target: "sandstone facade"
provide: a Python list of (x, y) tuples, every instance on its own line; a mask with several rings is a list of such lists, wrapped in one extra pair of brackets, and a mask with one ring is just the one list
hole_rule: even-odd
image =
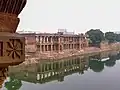
[[(30, 50), (29, 48), (29, 52), (37, 52), (41, 53), (52, 52), (59, 52), (57, 53), (62, 52), (68, 50), (78, 50), (78, 51), (82, 50), (87, 47), (88, 47), (88, 41), (85, 35), (83, 34), (70, 34), (54, 33), (41, 33), (37, 34), (33, 33), (29, 33), (27, 34), (20, 34), (24, 36), (25, 36), (26, 40), (26, 48), (31, 47), (32, 49)], [(28, 53), (28, 50), (27, 51)]]

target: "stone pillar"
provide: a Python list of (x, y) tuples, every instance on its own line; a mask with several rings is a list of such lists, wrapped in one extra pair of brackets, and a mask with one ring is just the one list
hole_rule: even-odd
[(51, 43), (51, 53), (53, 50), (53, 45)]
[(57, 49), (58, 47), (58, 52), (60, 52), (60, 37), (58, 37), (58, 44)]
[(36, 41), (38, 44), (39, 40), (39, 36), (36, 36)]
[(45, 52), (45, 45), (43, 45), (43, 52)]
[(42, 38), (43, 37), (39, 36), (39, 41), (40, 45), (42, 42)]
[(53, 51), (55, 51), (55, 45), (51, 45), (53, 46)]
[(39, 51), (42, 52), (42, 44), (41, 46), (42, 40), (41, 41), (42, 37), (40, 35), (39, 37), (40, 49)]
[(47, 44), (47, 51), (49, 51), (49, 46)]
[(79, 36), (79, 50), (81, 50), (81, 38)]
[(70, 48), (70, 43), (69, 45), (69, 50)]
[(42, 39), (41, 43), (44, 43), (44, 37), (43, 36), (41, 37)]
[(51, 43), (53, 43), (53, 37), (51, 35)]
[(45, 43), (45, 35), (43, 38), (43, 43)]
[(48, 37), (46, 37), (47, 39), (47, 44), (48, 42)]
[(53, 50), (53, 37), (51, 36), (50, 40), (51, 38), (51, 43), (50, 41), (51, 45), (51, 53)]
[(56, 45), (54, 45), (54, 49), (56, 53)]
[(74, 47), (75, 41), (73, 36), (73, 38), (73, 49), (75, 49)]

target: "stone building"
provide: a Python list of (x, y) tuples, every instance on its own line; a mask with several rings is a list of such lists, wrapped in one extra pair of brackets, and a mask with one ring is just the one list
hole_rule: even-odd
[(37, 48), (36, 47), (36, 34), (34, 33), (21, 33), (21, 36), (22, 34), (25, 38), (25, 51), (28, 53), (36, 52)]
[(83, 48), (88, 47), (88, 42), (85, 35), (83, 34), (64, 34), (61, 32), (57, 32), (59, 33), (42, 33), (34, 34), (36, 33), (21, 34), (25, 36), (26, 40), (26, 48), (30, 47), (29, 48), (27, 51), (32, 52), (33, 52), (37, 51), (42, 53), (45, 52), (61, 52), (65, 50), (74, 50), (72, 49), (78, 50), (85, 49)]

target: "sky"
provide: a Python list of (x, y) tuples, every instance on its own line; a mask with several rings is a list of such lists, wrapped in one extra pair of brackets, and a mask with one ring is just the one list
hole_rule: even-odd
[(67, 29), (67, 31), (73, 31), (76, 33), (84, 33), (89, 30), (92, 29), (100, 29), (104, 32), (109, 31), (119, 31), (120, 29), (120, 0), (27, 0), (27, 4), (19, 16), (21, 20), (19, 25), (18, 30), (27, 30), (43, 32), (51, 32), (49, 33), (57, 32), (58, 29)]

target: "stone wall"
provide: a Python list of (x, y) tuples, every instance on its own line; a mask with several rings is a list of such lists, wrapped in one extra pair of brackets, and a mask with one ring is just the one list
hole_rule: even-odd
[(56, 34), (44, 33), (37, 34), (33, 33), (29, 33), (25, 34), (20, 34), (24, 36), (25, 36), (26, 44), (26, 52), (35, 52), (35, 50), (40, 53), (53, 52), (63, 52), (67, 50), (69, 51), (70, 50), (79, 50), (79, 51), (87, 47), (88, 47), (88, 41), (85, 35), (83, 34), (79, 34), (65, 35), (57, 33)]
[(37, 49), (35, 44), (30, 44), (32, 45), (26, 45), (25, 48), (25, 52), (28, 53), (35, 53)]
[(100, 44), (100, 49), (109, 49), (109, 45), (107, 41), (102, 41)]
[(108, 46), (113, 50), (120, 50), (120, 43), (118, 41), (117, 43), (113, 43)]

